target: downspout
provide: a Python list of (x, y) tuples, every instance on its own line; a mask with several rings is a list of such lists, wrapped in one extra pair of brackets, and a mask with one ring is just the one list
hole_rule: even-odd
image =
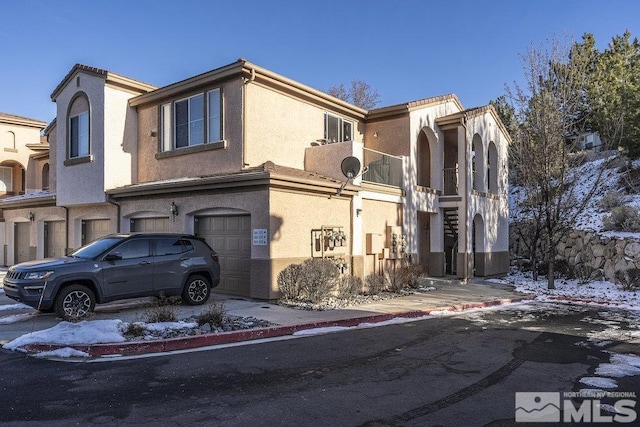
[(68, 254), (70, 248), (69, 243), (69, 208), (65, 206), (62, 206), (63, 209), (65, 209), (65, 234), (66, 232), (65, 239), (66, 243), (65, 254)]
[[(468, 251), (469, 243), (469, 196), (470, 192), (473, 187), (473, 177), (471, 182), (471, 186), (469, 186), (469, 152), (467, 145), (467, 134), (468, 130), (466, 124), (466, 117), (462, 120), (461, 124), (464, 129), (465, 157), (465, 192), (464, 196), (465, 212), (465, 221), (466, 225), (465, 230), (466, 237), (465, 238), (465, 252), (468, 257), (469, 255)], [(464, 279), (465, 285), (469, 280), (469, 265), (470, 259), (466, 257), (466, 261), (464, 264)]]
[(247, 147), (246, 134), (247, 123), (246, 112), (246, 101), (247, 97), (246, 92), (246, 86), (251, 82), (255, 81), (255, 69), (251, 67), (250, 74), (250, 78), (243, 78), (242, 95), (242, 166), (243, 168), (250, 165), (246, 161), (246, 145)]
[(120, 227), (120, 214), (121, 210), (120, 205), (119, 203), (115, 202), (111, 196), (107, 196), (107, 203), (110, 203), (116, 207), (116, 230), (118, 233), (122, 233), (122, 229)]

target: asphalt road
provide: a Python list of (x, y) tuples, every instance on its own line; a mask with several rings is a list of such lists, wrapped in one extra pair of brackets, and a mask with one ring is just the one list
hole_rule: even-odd
[[(10, 426), (35, 425), (108, 425), (323, 426), (514, 426), (515, 392), (569, 392), (584, 388), (579, 379), (593, 374), (599, 364), (609, 361), (611, 350), (640, 353), (640, 346), (633, 342), (637, 327), (625, 321), (625, 316), (607, 310), (586, 308), (556, 309), (549, 305), (535, 304), (373, 328), (257, 343), (189, 353), (111, 361), (72, 363), (38, 359), (4, 350), (0, 351), (0, 423)], [(640, 393), (640, 382), (637, 377), (618, 378), (618, 391)], [(618, 331), (618, 339), (630, 338), (627, 343), (609, 339), (611, 329)]]

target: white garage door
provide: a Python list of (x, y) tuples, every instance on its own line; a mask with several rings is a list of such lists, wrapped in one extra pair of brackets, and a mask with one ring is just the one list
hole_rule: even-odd
[(110, 220), (106, 219), (98, 219), (96, 220), (84, 220), (82, 223), (82, 245), (86, 244), (111, 233), (110, 228)]
[(218, 292), (244, 296), (249, 296), (250, 290), (251, 229), (251, 218), (247, 215), (241, 216), (211, 216), (195, 218), (195, 231), (198, 236), (205, 238), (212, 248), (218, 253), (221, 267), (221, 282), (214, 291)]
[(146, 218), (132, 219), (131, 224), (131, 232), (167, 232), (169, 229), (169, 217), (159, 217), (157, 218)]
[(44, 223), (44, 257), (47, 258), (61, 257), (65, 255), (66, 247), (66, 227), (64, 221), (48, 221)]

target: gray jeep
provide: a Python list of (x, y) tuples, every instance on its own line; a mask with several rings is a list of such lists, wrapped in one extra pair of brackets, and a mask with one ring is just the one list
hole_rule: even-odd
[(217, 254), (203, 239), (192, 235), (161, 233), (133, 233), (109, 235), (96, 240), (76, 250), (67, 257), (31, 261), (15, 265), (10, 268), (3, 283), (5, 293), (8, 297), (42, 311), (54, 311), (65, 320), (75, 320), (83, 318), (94, 309), (96, 303), (139, 297), (164, 295), (169, 296), (180, 295), (188, 305), (203, 305), (209, 298), (211, 289), (220, 283), (220, 267)]

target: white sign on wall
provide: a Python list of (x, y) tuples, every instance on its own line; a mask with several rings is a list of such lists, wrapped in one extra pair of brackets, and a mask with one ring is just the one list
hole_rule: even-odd
[(253, 245), (259, 246), (263, 246), (268, 244), (268, 236), (267, 229), (253, 229)]

